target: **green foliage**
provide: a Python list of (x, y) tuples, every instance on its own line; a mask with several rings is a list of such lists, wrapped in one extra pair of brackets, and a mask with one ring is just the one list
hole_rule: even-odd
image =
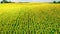
[(53, 3), (56, 3), (56, 1), (53, 1)]
[(57, 2), (60, 3), (60, 1)]
[(8, 2), (7, 0), (3, 0), (3, 1), (0, 2), (3, 3), (11, 3), (11, 1)]
[(60, 3), (60, 1), (56, 2), (57, 1), (53, 1), (53, 3)]

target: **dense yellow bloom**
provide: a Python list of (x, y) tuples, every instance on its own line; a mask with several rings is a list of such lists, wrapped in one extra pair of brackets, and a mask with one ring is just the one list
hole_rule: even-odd
[(17, 3), (19, 4), (15, 3), (16, 4), (12, 3), (8, 3), (10, 4), (0, 4), (0, 34), (60, 34), (60, 4), (47, 4), (49, 3), (46, 4), (42, 3), (44, 4), (38, 3)]

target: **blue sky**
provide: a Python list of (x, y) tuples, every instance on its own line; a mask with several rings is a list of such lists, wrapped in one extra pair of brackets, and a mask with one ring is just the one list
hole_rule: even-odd
[[(49, 2), (56, 1), (60, 1), (58, 0), (11, 0), (11, 1), (16, 2), (20, 2), (18, 1), (23, 2)], [(10, 1), (10, 0), (7, 0), (9, 1)], [(2, 0), (0, 0), (0, 1), (1, 1)]]

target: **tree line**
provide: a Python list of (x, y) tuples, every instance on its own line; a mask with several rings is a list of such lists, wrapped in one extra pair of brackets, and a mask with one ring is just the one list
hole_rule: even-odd
[[(15, 2), (4, 0), (2, 0), (0, 3), (15, 3)], [(17, 2), (20, 3), (30, 3), (28, 2)]]
[[(10, 1), (4, 0), (2, 0), (1, 3), (15, 3)], [(60, 1), (56, 2), (57, 1), (53, 1), (53, 3), (60, 3)]]
[(58, 1), (53, 1), (53, 3), (60, 3), (60, 1), (56, 2)]
[(2, 0), (1, 3), (13, 3), (13, 2), (5, 0)]

